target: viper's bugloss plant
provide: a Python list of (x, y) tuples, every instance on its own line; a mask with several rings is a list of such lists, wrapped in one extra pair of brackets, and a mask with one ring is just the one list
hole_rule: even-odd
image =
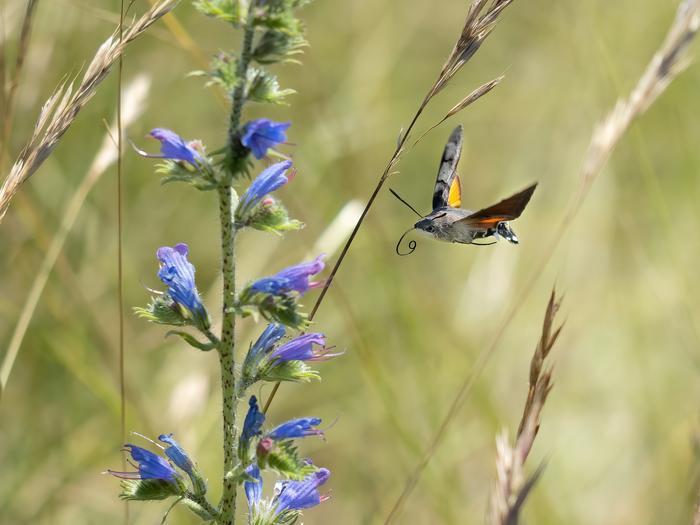
[[(236, 236), (248, 228), (279, 233), (303, 227), (301, 222), (290, 218), (284, 206), (272, 194), (290, 182), (295, 173), (290, 159), (257, 168), (254, 162), (271, 157), (286, 158), (277, 148), (286, 143), (291, 122), (276, 122), (264, 117), (243, 122), (244, 110), (249, 102), (280, 104), (294, 91), (282, 88), (267, 66), (282, 62), (291, 62), (305, 44), (302, 24), (295, 16), (295, 11), (309, 0), (198, 0), (194, 4), (200, 12), (242, 32), (242, 47), (236, 52), (221, 52), (213, 59), (210, 71), (197, 73), (225, 89), (230, 96), (231, 110), (224, 144), (209, 153), (200, 141), (187, 141), (171, 129), (154, 128), (149, 135), (160, 142), (160, 153), (150, 153), (133, 146), (143, 157), (163, 159), (157, 167), (165, 182), (185, 182), (202, 191), (216, 191), (220, 213), (223, 287), (221, 334), (212, 333), (212, 321), (196, 287), (194, 257), (185, 243), (160, 247), (155, 254), (160, 265), (157, 274), (166, 289), (152, 291), (151, 303), (134, 311), (149, 321), (181, 328), (167, 333), (177, 335), (197, 350), (217, 352), (221, 370), (224, 465), (222, 471), (222, 499), (216, 506), (208, 500), (206, 479), (172, 434), (163, 434), (151, 444), (161, 450), (161, 455), (129, 443), (125, 447), (133, 461), (134, 471), (108, 472), (122, 479), (122, 498), (133, 500), (157, 500), (173, 497), (205, 520), (227, 525), (235, 523), (237, 488), (244, 484), (248, 503), (248, 523), (262, 525), (285, 524), (295, 522), (301, 511), (327, 499), (318, 492), (331, 473), (298, 454), (296, 440), (311, 436), (323, 436), (319, 417), (296, 418), (266, 429), (266, 418), (255, 397), (247, 393), (259, 381), (308, 381), (320, 375), (309, 363), (334, 357), (323, 333), (292, 333), (309, 327), (308, 317), (299, 302), (303, 295), (323, 283), (313, 279), (324, 270), (323, 256), (286, 268), (269, 277), (251, 278), (238, 294), (236, 288)], [(244, 357), (236, 345), (236, 318), (251, 316), (271, 321), (249, 348)], [(271, 499), (263, 499), (261, 471), (270, 470), (281, 476)], [(239, 432), (239, 401), (248, 398), (248, 409)], [(255, 172), (259, 173), (246, 188), (245, 184)]]

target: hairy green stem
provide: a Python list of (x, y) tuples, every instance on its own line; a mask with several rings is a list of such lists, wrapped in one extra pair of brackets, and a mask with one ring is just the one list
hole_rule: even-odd
[(188, 491), (184, 497), (189, 500), (200, 506), (204, 511), (214, 518), (215, 523), (220, 523), (220, 514), (219, 510), (214, 507), (207, 499), (204, 495), (198, 495)]
[(238, 83), (232, 95), (232, 106), (228, 132), (227, 163), (229, 175), (219, 188), (223, 275), (223, 316), (221, 337), (218, 347), (221, 368), (223, 403), (224, 461), (223, 493), (220, 508), (220, 524), (225, 525), (233, 525), (235, 521), (237, 482), (235, 477), (226, 475), (235, 469), (238, 453), (238, 429), (236, 423), (236, 417), (238, 394), (235, 372), (235, 303), (236, 299), (235, 274), (235, 240), (236, 228), (234, 222), (234, 216), (237, 197), (231, 185), (231, 181), (240, 169), (239, 161), (244, 158), (239, 149), (240, 122), (245, 98), (245, 81), (251, 58), (254, 32), (253, 23), (254, 16), (251, 9), (248, 15), (244, 31), (243, 44), (237, 70)]
[(236, 395), (235, 360), (235, 314), (233, 310), (235, 303), (235, 228), (233, 222), (233, 209), (235, 202), (235, 192), (231, 186), (219, 188), (223, 273), (223, 315), (221, 339), (218, 347), (221, 370), (223, 401), (224, 465), (223, 493), (221, 503), (222, 524), (229, 525), (234, 524), (237, 486), (236, 480), (226, 477), (227, 473), (234, 469), (237, 456)]
[(232, 107), (229, 122), (227, 150), (226, 148), (227, 164), (232, 171), (238, 169), (236, 156), (244, 156), (246, 152), (241, 155), (240, 144), (240, 122), (242, 113), (242, 109), (245, 101), (245, 89), (247, 74), (251, 60), (254, 32), (253, 22), (254, 18), (253, 9), (249, 10), (244, 31), (242, 48), (237, 66), (236, 76), (238, 82), (232, 94)]

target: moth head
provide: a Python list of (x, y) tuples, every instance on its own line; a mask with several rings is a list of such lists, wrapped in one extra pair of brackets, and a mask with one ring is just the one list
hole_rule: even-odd
[(431, 236), (435, 235), (445, 228), (450, 223), (450, 219), (447, 212), (441, 211), (441, 212), (432, 214), (415, 223), (414, 227), (415, 229)]
[(417, 222), (414, 226), (417, 230), (430, 234), (434, 234), (436, 230), (434, 223), (431, 219), (423, 219)]

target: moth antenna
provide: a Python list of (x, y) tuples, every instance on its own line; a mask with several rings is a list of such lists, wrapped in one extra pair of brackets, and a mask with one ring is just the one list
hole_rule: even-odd
[(401, 197), (392, 189), (390, 188), (389, 190), (393, 196), (394, 196), (406, 206), (410, 209), (418, 216), (421, 218), (425, 217), (417, 211), (414, 207)]
[(405, 232), (400, 238), (396, 246), (396, 251), (397, 255), (402, 256), (406, 256), (412, 254), (415, 250), (417, 246), (417, 242), (414, 240), (409, 241), (408, 246), (408, 251), (403, 254), (400, 250), (400, 246), (403, 240), (408, 233), (416, 228), (411, 228)]

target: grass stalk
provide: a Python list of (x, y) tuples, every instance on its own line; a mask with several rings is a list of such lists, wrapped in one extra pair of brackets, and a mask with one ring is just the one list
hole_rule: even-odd
[[(0, 397), (8, 382), (16, 359), (30, 323), (47, 282), (88, 195), (110, 166), (116, 162), (117, 154), (112, 138), (115, 134), (114, 124), (112, 130), (107, 132), (103, 142), (85, 176), (75, 191), (64, 212), (57, 231), (51, 240), (27, 295), (0, 366)], [(146, 77), (140, 75), (127, 85), (124, 91), (126, 103), (122, 113), (122, 126), (128, 128), (143, 112), (150, 84)]]
[[(14, 119), (15, 98), (20, 82), (24, 64), (28, 50), (30, 41), (32, 25), (39, 0), (28, 0), (21, 28), (17, 55), (15, 61), (15, 67), (5, 94), (3, 100), (3, 108), (4, 118), (0, 135), (0, 140), (2, 161), (0, 165), (4, 168), (6, 155), (9, 153), (9, 147), (8, 140)], [(0, 85), (4, 90), (4, 83)]]

